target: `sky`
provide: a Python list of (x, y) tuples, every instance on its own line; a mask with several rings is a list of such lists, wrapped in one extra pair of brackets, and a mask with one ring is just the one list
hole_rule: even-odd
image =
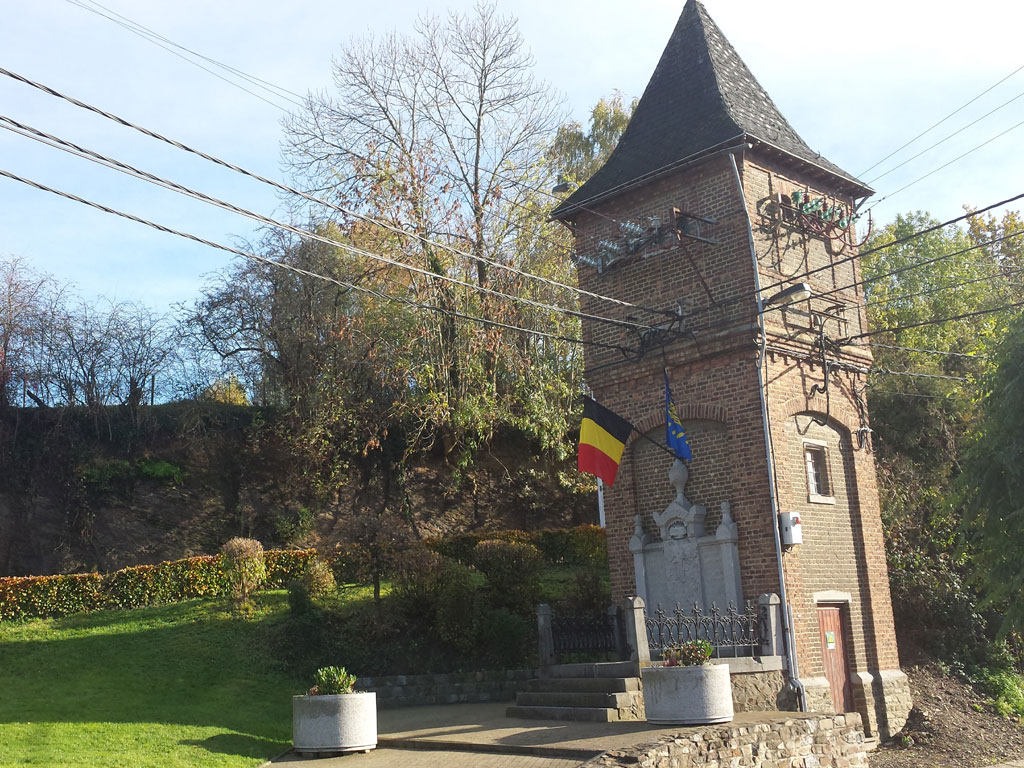
[[(1024, 55), (1018, 41), (1024, 22), (1024, 2), (977, 0), (971, 3), (862, 0), (858, 2), (706, 0), (704, 6), (806, 144), (877, 189), (874, 221), (884, 225), (899, 213), (924, 209), (942, 221), (1024, 191), (1024, 91)], [(280, 162), (283, 111), (92, 12), (118, 13), (193, 51), (300, 94), (331, 88), (331, 58), (351, 39), (395, 30), (409, 32), (419, 14), (471, 10), (472, 1), (379, 0), (373, 3), (344, 0), (98, 0), (6, 0), (0, 34), (0, 66), (206, 152), (276, 180), (287, 181)], [(143, 302), (159, 311), (194, 299), (210, 276), (235, 258), (0, 177), (0, 257), (14, 256), (74, 287), (84, 298)], [(500, 12), (516, 17), (539, 76), (564, 96), (568, 116), (585, 123), (594, 103), (618, 89), (628, 97), (641, 95), (683, 7), (683, 1), (497, 0)], [(0, 114), (267, 216), (282, 213), (275, 191), (0, 75)], [(254, 237), (255, 223), (0, 130), (0, 169), (217, 242), (239, 244)], [(879, 160), (1004, 78), (1001, 83), (907, 148), (872, 169)], [(958, 134), (881, 178), (876, 177), (960, 129)]]

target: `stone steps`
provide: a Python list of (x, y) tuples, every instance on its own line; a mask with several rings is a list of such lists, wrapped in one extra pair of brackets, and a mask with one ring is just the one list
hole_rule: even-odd
[(590, 678), (535, 678), (524, 682), (525, 690), (531, 692), (559, 692), (567, 690), (582, 692), (607, 693), (614, 693), (640, 690), (640, 682), (638, 677), (594, 677)]
[(542, 669), (542, 677), (555, 678), (635, 677), (640, 675), (638, 666), (635, 662), (627, 661), (619, 662), (585, 663), (553, 665)]
[(631, 707), (632, 701), (632, 694), (628, 692), (608, 693), (565, 690), (561, 691), (531, 692), (519, 692), (516, 697), (516, 704), (526, 706), (589, 708), (603, 708), (618, 709)]
[(547, 667), (542, 670), (543, 677), (528, 681), (516, 695), (516, 704), (507, 708), (506, 715), (514, 718), (609, 722), (643, 720), (644, 712), (638, 666), (632, 662), (612, 662), (608, 663), (570, 664)]

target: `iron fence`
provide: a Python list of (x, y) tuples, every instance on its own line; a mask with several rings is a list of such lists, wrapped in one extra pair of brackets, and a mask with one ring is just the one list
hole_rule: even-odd
[(617, 657), (621, 652), (623, 646), (621, 621), (617, 613), (602, 616), (588, 617), (552, 616), (551, 627), (554, 654), (566, 655), (587, 654), (606, 654)]
[(749, 601), (741, 613), (732, 602), (724, 612), (713, 603), (709, 612), (705, 613), (695, 604), (688, 614), (677, 604), (672, 612), (668, 613), (659, 605), (653, 614), (644, 616), (649, 646), (652, 653), (662, 652), (667, 646), (697, 640), (705, 640), (714, 647), (716, 656), (728, 656), (751, 655), (760, 647), (767, 633), (767, 616)]

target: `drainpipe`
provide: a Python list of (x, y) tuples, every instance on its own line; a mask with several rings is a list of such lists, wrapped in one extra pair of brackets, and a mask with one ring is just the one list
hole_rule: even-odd
[(789, 684), (797, 694), (800, 711), (807, 712), (808, 708), (805, 688), (799, 677), (792, 624), (792, 615), (786, 590), (778, 515), (778, 510), (766, 390), (763, 372), (763, 365), (767, 342), (765, 330), (758, 262), (750, 218), (735, 154), (728, 153), (746, 219), (749, 246), (752, 259), (758, 310), (758, 317), (761, 339), (757, 370), (766, 459), (768, 472), (770, 503), (773, 520), (772, 525), (777, 561), (781, 606), (781, 617), (785, 639)]

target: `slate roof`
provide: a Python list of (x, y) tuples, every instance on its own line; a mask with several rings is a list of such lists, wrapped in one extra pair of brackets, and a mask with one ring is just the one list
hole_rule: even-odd
[(621, 139), (606, 163), (586, 182), (556, 208), (551, 217), (562, 219), (581, 207), (669, 171), (700, 154), (750, 141), (768, 146), (813, 165), (858, 196), (871, 193), (869, 187), (810, 149), (786, 120), (698, 0), (687, 0), (673, 33)]

